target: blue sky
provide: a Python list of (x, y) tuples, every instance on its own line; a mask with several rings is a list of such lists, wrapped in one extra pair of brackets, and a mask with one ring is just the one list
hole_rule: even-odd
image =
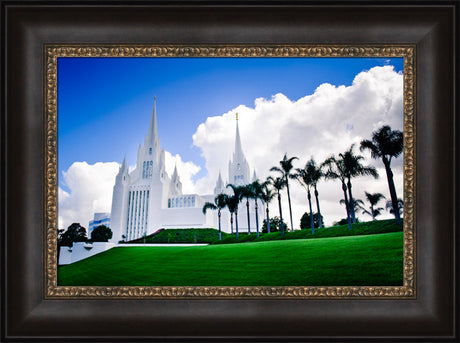
[[(143, 143), (150, 119), (154, 94), (157, 98), (158, 128), (161, 143), (171, 154), (180, 154), (184, 161), (192, 161), (203, 168), (195, 177), (201, 177), (205, 174), (204, 160), (199, 149), (192, 146), (192, 137), (198, 126), (210, 116), (218, 116), (242, 104), (248, 107), (254, 107), (254, 100), (261, 97), (270, 98), (275, 94), (282, 93), (293, 101), (314, 92), (321, 83), (350, 86), (356, 74), (374, 67), (392, 64), (398, 73), (403, 69), (403, 59), (363, 58), (58, 58), (58, 167), (59, 175), (77, 161), (85, 161), (90, 164), (98, 162), (122, 161), (125, 153), (129, 165), (135, 164), (138, 143)], [(60, 177), (59, 186), (67, 190)]]

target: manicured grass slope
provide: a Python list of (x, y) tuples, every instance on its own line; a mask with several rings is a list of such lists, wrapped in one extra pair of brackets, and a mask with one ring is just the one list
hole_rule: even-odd
[(403, 226), (394, 219), (390, 219), (386, 220), (382, 220), (359, 223), (352, 224), (352, 230), (348, 230), (348, 225), (341, 225), (324, 228), (316, 228), (314, 234), (312, 234), (311, 229), (306, 229), (286, 232), (282, 238), (280, 232), (276, 232), (261, 234), (259, 239), (253, 231), (249, 236), (245, 231), (239, 233), (239, 238), (236, 240), (236, 235), (223, 237), (221, 241), (214, 241), (213, 244), (221, 244), (247, 242), (251, 241), (253, 242), (275, 240), (306, 239), (311, 239), (330, 237), (366, 235), (403, 231)]
[(403, 232), (395, 232), (374, 235), (280, 241), (272, 241), (240, 244), (212, 245), (201, 247), (119, 247), (67, 266), (61, 266), (58, 270), (58, 285), (137, 286), (284, 286), (306, 285), (319, 286), (402, 285), (403, 267)]

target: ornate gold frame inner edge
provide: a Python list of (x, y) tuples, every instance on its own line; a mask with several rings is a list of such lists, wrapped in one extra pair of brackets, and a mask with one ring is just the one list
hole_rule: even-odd
[[(53, 44), (44, 46), (45, 96), (45, 213), (44, 219), (45, 235), (44, 245), (45, 299), (98, 298), (113, 298), (190, 299), (205, 298), (230, 299), (234, 298), (305, 299), (416, 299), (416, 235), (415, 224), (416, 126), (415, 113), (416, 103), (416, 54), (415, 45), (327, 45), (323, 44), (307, 45), (191, 45), (106, 45), (88, 44), (80, 45)], [(233, 287), (215, 286), (172, 287), (166, 286), (145, 286), (141, 287), (129, 286), (100, 287), (92, 286), (57, 286), (57, 60), (61, 57), (229, 57), (404, 57), (404, 229), (404, 239), (403, 286), (282, 286), (277, 287), (259, 286), (237, 286)]]

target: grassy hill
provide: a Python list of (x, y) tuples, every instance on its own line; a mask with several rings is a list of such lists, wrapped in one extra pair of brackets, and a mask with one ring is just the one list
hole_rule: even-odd
[(266, 241), (242, 244), (213, 245), (194, 247), (118, 247), (73, 264), (58, 267), (58, 285), (103, 286), (149, 286), (305, 286), (353, 286), (402, 285), (403, 269), (403, 232), (393, 232), (381, 234), (328, 238)]
[[(210, 243), (218, 240), (218, 230), (210, 228), (198, 229), (161, 229), (154, 233), (143, 238), (135, 239), (127, 243), (162, 243)], [(222, 238), (229, 236), (231, 236), (226, 233), (222, 232)]]

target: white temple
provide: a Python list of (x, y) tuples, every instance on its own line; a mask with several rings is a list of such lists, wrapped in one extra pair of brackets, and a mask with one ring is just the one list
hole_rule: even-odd
[[(201, 211), (206, 201), (213, 202), (216, 195), (222, 192), (232, 193), (231, 189), (227, 189), (220, 172), (218, 176), (214, 193), (206, 195), (190, 194), (183, 194), (181, 181), (176, 167), (171, 177), (165, 170), (165, 152), (164, 148), (160, 150), (160, 142), (157, 131), (156, 99), (154, 104), (149, 128), (144, 140), (144, 145), (138, 148), (136, 168), (129, 173), (125, 158), (116, 177), (113, 192), (111, 214), (111, 228), (113, 232), (112, 241), (116, 243), (121, 240), (127, 241), (139, 238), (153, 233), (160, 229), (177, 228), (218, 228), (218, 220), (216, 211), (208, 211), (205, 216)], [(248, 184), (256, 179), (255, 172), (252, 181), (250, 177), (250, 169), (242, 149), (238, 125), (238, 117), (236, 117), (236, 127), (235, 150), (228, 166), (229, 182), (238, 185)], [(238, 211), (239, 233), (247, 232), (248, 228), (247, 221), (246, 200), (240, 203)], [(230, 233), (230, 214), (227, 210), (223, 210), (221, 218), (222, 231)], [(255, 213), (253, 201), (250, 203), (251, 232), (255, 233)], [(263, 215), (262, 206), (259, 206), (259, 227), (262, 226)]]

